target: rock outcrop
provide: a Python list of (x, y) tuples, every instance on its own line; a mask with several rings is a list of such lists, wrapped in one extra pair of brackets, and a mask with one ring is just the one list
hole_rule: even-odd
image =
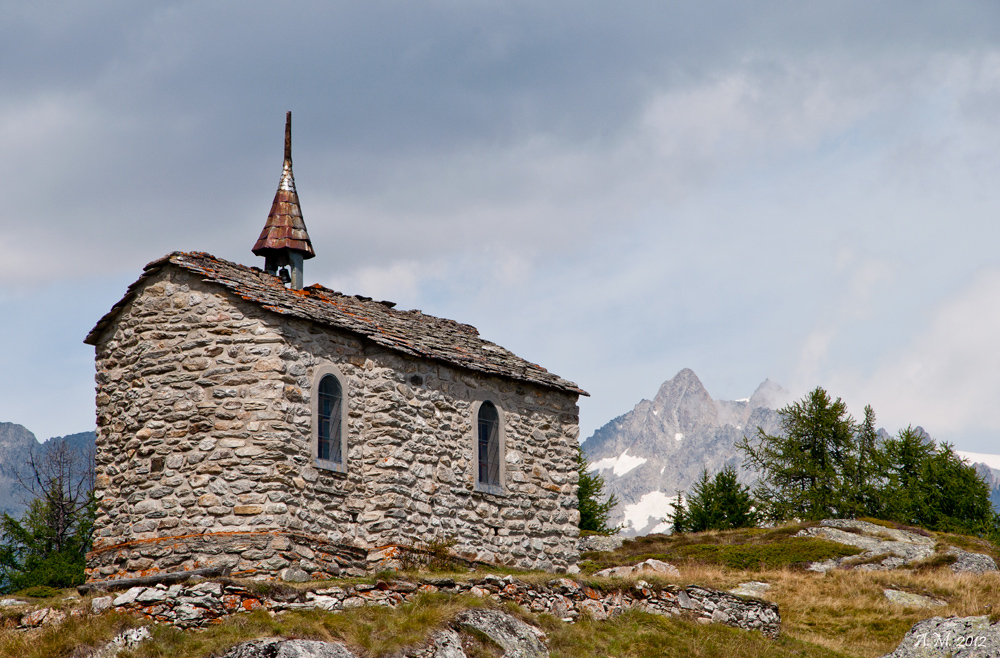
[(358, 658), (355, 654), (339, 643), (304, 640), (285, 640), (278, 638), (268, 638), (261, 640), (255, 640), (237, 645), (224, 654), (221, 658)]
[(458, 628), (467, 628), (483, 634), (503, 649), (505, 658), (548, 658), (548, 652), (542, 641), (545, 633), (505, 613), (495, 610), (479, 608), (468, 610), (459, 614), (455, 621)]
[[(931, 557), (935, 554), (937, 541), (932, 537), (915, 532), (885, 527), (861, 520), (830, 519), (821, 521), (821, 526), (803, 529), (796, 536), (820, 538), (863, 549), (860, 555), (811, 563), (807, 568), (812, 571), (825, 572), (835, 568), (851, 568), (857, 570), (889, 570), (912, 564)], [(997, 570), (997, 565), (990, 555), (973, 553), (952, 547), (944, 553), (955, 558), (950, 567), (954, 573), (983, 573)]]

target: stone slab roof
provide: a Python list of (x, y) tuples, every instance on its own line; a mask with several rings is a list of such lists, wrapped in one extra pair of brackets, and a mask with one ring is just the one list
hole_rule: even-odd
[(357, 334), (374, 343), (407, 355), (440, 361), (469, 370), (531, 383), (581, 395), (590, 395), (575, 384), (517, 356), (500, 346), (481, 338), (475, 327), (413, 311), (396, 310), (391, 302), (380, 302), (361, 296), (350, 296), (316, 285), (297, 290), (286, 288), (279, 279), (260, 270), (217, 258), (204, 252), (174, 252), (146, 265), (140, 278), (130, 286), (126, 294), (95, 326), (83, 342), (96, 346), (104, 331), (114, 322), (118, 314), (131, 300), (144, 282), (166, 267), (175, 266), (202, 277), (204, 281), (218, 285), (238, 296), (276, 314), (293, 317)]

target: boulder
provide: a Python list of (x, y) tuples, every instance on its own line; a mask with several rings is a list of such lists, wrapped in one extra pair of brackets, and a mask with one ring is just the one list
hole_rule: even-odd
[(114, 600), (111, 596), (95, 597), (91, 602), (91, 610), (92, 614), (100, 614), (111, 608)]
[(977, 617), (952, 617), (948, 618), (936, 617), (918, 622), (907, 633), (895, 651), (881, 658), (994, 658), (1000, 654), (1000, 623), (990, 624), (988, 616)]
[(930, 608), (935, 607), (946, 606), (948, 602), (930, 597), (893, 589), (884, 589), (884, 594), (887, 599), (894, 603), (910, 607)]
[(648, 559), (643, 562), (632, 566), (622, 566), (605, 569), (597, 572), (593, 575), (599, 577), (622, 578), (628, 578), (650, 574), (654, 575), (678, 577), (680, 574), (676, 567), (670, 564), (654, 559)]
[(968, 573), (981, 574), (989, 572), (996, 572), (998, 569), (994, 560), (991, 556), (983, 554), (968, 552), (956, 548), (952, 548), (946, 552), (947, 554), (956, 556), (956, 561), (950, 567), (953, 572), (958, 573)]
[(740, 596), (755, 598), (759, 598), (766, 594), (767, 590), (772, 586), (767, 583), (756, 581), (749, 581), (751, 582), (742, 583), (728, 592)]
[(548, 658), (548, 652), (541, 639), (541, 631), (503, 612), (487, 609), (472, 609), (460, 613), (454, 622), (461, 628), (468, 628), (483, 634), (503, 649), (505, 658)]
[(424, 654), (430, 658), (467, 658), (462, 645), (461, 638), (457, 632), (451, 629), (448, 629), (434, 634), (431, 639), (431, 652)]

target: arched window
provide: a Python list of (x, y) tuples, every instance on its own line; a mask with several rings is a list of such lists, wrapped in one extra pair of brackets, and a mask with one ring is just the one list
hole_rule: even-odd
[(484, 401), (478, 409), (478, 484), (486, 488), (500, 488), (500, 417), (496, 407), (492, 402)]
[(321, 378), (316, 391), (316, 413), (315, 420), (316, 444), (316, 458), (318, 463), (329, 466), (342, 467), (344, 462), (343, 455), (343, 391), (339, 379), (333, 374), (325, 374)]

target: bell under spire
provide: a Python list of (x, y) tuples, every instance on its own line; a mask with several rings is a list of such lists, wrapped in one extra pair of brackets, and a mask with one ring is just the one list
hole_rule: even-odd
[(315, 256), (302, 215), (292, 170), (291, 147), (291, 111), (286, 114), (285, 140), (283, 169), (276, 194), (264, 228), (252, 250), (254, 254), (265, 258), (265, 271), (276, 276), (279, 270), (288, 265), (291, 269), (291, 288), (302, 289), (303, 261)]

